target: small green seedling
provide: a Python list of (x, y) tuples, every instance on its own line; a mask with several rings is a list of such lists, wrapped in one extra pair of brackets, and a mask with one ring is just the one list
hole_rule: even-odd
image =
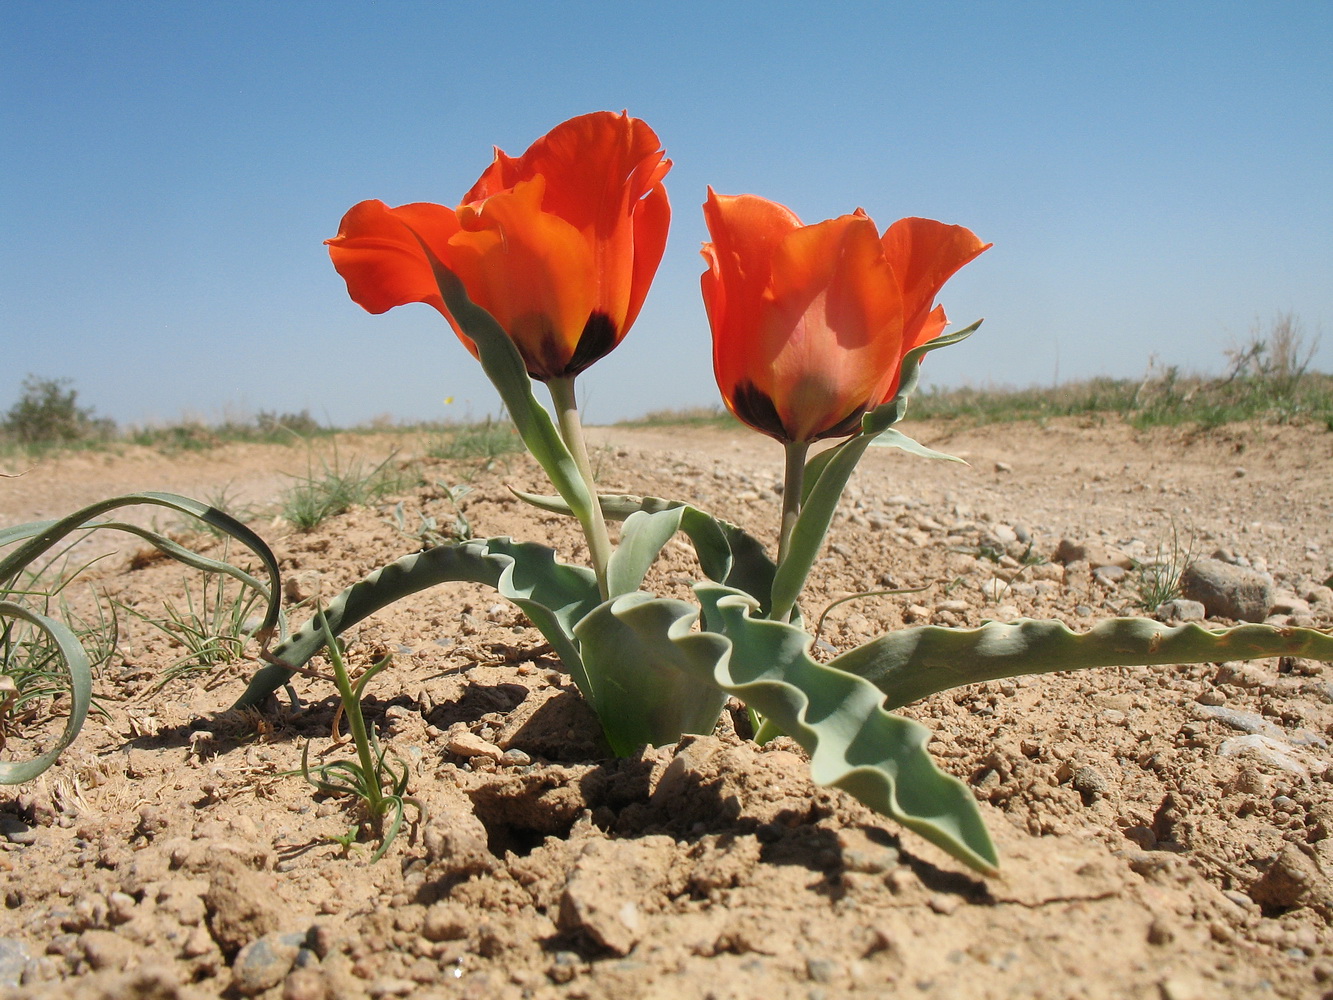
[(204, 571), (198, 603), (188, 583), (185, 589), (185, 605), (180, 607), (170, 600), (163, 601), (164, 616), (158, 617), (121, 604), (124, 610), (167, 636), (186, 650), (164, 670), (160, 678), (149, 688), (148, 693), (156, 692), (177, 679), (200, 672), (214, 672), (204, 686), (211, 687), (223, 678), (216, 668), (245, 660), (245, 648), (254, 630), (246, 628), (263, 596), (257, 590), (241, 585), (229, 585), (226, 575)]
[(395, 754), (396, 762), (389, 760), (389, 753), (366, 727), (360, 704), (367, 683), (390, 663), (391, 657), (387, 656), (372, 665), (353, 684), (346, 668), (340, 643), (336, 640), (322, 609), (316, 611), (316, 622), (323, 631), (341, 702), (358, 759), (333, 761), (312, 768), (309, 764), (309, 742), (303, 750), (300, 773), (314, 787), (324, 794), (355, 797), (363, 814), (347, 833), (333, 838), (346, 852), (358, 838), (364, 822), (368, 822), (381, 842), (370, 860), (377, 861), (385, 855), (398, 835), (408, 804), (416, 809), (419, 822), (425, 822), (426, 810), (420, 800), (407, 795), (409, 773), (408, 764)]
[(1173, 520), (1169, 546), (1159, 543), (1153, 561), (1138, 565), (1136, 588), (1138, 596), (1137, 605), (1151, 612), (1163, 604), (1181, 597), (1183, 592), (1182, 577), (1195, 558), (1195, 539), (1193, 534), (1182, 541), (1179, 530)]

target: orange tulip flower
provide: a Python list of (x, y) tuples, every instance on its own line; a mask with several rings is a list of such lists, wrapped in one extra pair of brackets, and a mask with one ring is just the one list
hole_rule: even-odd
[(497, 149), (492, 163), (455, 210), (426, 202), (391, 208), (379, 201), (360, 202), (343, 217), (338, 236), (327, 241), (335, 268), (346, 281), (352, 299), (374, 314), (411, 302), (426, 302), (444, 314), (469, 350), (477, 350), (445, 307), (423, 245), (461, 279), (471, 300), (488, 311), (514, 340), (532, 377), (543, 381), (574, 376), (611, 351), (623, 338), (638, 315), (665, 248), (670, 210), (662, 179), (671, 167), (654, 132), (644, 123), (623, 113), (597, 112), (559, 124), (516, 159)]
[(728, 409), (750, 426), (783, 442), (806, 442), (856, 433), (864, 414), (894, 397), (905, 353), (941, 335), (947, 322), (943, 308), (934, 306), (934, 297), (950, 276), (989, 247), (967, 229), (920, 218), (900, 219), (881, 236), (863, 210), (807, 227), (787, 207), (753, 195), (719, 196), (710, 187), (704, 209), (711, 240), (702, 250), (709, 267), (702, 277), (702, 291), (713, 334), (715, 375)]

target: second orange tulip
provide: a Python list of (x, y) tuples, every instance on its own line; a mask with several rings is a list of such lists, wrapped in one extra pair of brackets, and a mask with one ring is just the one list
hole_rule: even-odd
[(738, 419), (783, 442), (806, 442), (856, 433), (863, 414), (894, 397), (905, 353), (942, 334), (947, 321), (942, 307), (933, 306), (936, 293), (956, 271), (988, 248), (968, 229), (919, 218), (900, 219), (881, 236), (863, 211), (808, 226), (786, 207), (758, 196), (719, 196), (710, 187), (704, 209), (711, 240), (702, 250), (709, 269), (702, 276), (703, 295), (713, 334), (715, 374), (725, 402)]

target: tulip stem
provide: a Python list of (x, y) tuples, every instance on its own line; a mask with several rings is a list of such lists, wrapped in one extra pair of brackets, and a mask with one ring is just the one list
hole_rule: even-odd
[(785, 469), (778, 557), (779, 566), (786, 558), (790, 549), (791, 537), (801, 510), (805, 465), (810, 442), (785, 442)]
[(590, 511), (576, 513), (581, 524), (589, 547), (589, 554), (602, 598), (610, 597), (607, 578), (607, 568), (612, 550), (593, 475), (578, 411), (573, 377), (551, 378), (547, 383), (556, 411), (561, 436), (570, 452), (592, 499)]

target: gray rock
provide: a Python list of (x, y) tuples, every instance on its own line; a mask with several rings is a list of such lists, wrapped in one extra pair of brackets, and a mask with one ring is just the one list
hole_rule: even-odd
[(1304, 595), (1305, 600), (1311, 604), (1333, 605), (1333, 588), (1323, 585), (1319, 585), (1308, 588)]
[(1206, 617), (1206, 610), (1204, 605), (1198, 601), (1179, 598), (1162, 603), (1158, 606), (1155, 612), (1157, 618), (1164, 621), (1173, 620), (1182, 622), (1201, 621)]
[(1312, 610), (1308, 602), (1289, 592), (1279, 591), (1274, 597), (1269, 609), (1271, 613), (1276, 614), (1294, 615), (1299, 614), (1309, 615)]
[(1081, 766), (1075, 772), (1072, 779), (1072, 785), (1087, 802), (1106, 794), (1109, 788), (1109, 783), (1102, 773), (1092, 766)]
[(1125, 553), (1097, 542), (1083, 541), (1067, 538), (1063, 538), (1059, 543), (1053, 555), (1053, 561), (1064, 564), (1087, 562), (1092, 569), (1107, 566), (1116, 566), (1126, 569), (1132, 568), (1134, 560)]
[(8, 814), (0, 814), (0, 835), (4, 836), (10, 842), (25, 845), (35, 843), (37, 836), (37, 830), (33, 827), (18, 817)]
[(1254, 734), (1256, 733), (1279, 739), (1286, 737), (1284, 731), (1257, 713), (1237, 710), (1219, 706), (1211, 706), (1201, 705), (1198, 711), (1238, 731)]
[(267, 934), (245, 946), (237, 955), (233, 965), (233, 987), (244, 996), (254, 996), (281, 983), (295, 965), (307, 935), (300, 932)]
[(1213, 559), (1199, 559), (1186, 568), (1181, 577), (1182, 590), (1185, 597), (1203, 604), (1208, 615), (1261, 623), (1267, 616), (1273, 600), (1273, 581), (1268, 575)]
[(1116, 565), (1103, 565), (1094, 569), (1093, 574), (1096, 579), (1104, 584), (1112, 584), (1117, 583), (1124, 579), (1128, 572), (1124, 567)]
[(31, 957), (25, 944), (20, 940), (9, 938), (0, 938), (0, 987), (18, 987), (25, 965)]
[[(1222, 742), (1218, 748), (1219, 756), (1227, 757), (1244, 755), (1256, 757), (1272, 767), (1306, 778), (1310, 772), (1303, 759), (1308, 760), (1301, 750), (1285, 742), (1263, 734), (1255, 733), (1230, 738)], [(1323, 762), (1318, 762), (1321, 767), (1325, 766)]]

